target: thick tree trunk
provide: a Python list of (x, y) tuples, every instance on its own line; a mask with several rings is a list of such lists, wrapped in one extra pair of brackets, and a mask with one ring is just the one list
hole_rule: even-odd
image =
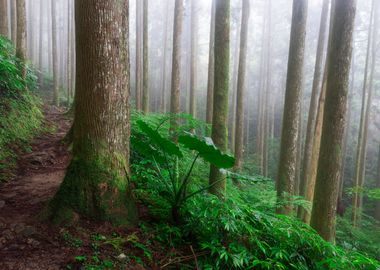
[(208, 73), (207, 94), (206, 116), (206, 123), (210, 124), (212, 123), (213, 115), (213, 100), (214, 78), (214, 62), (215, 64), (214, 56), (215, 34), (215, 15), (216, 1), (218, 0), (212, 0), (211, 15), (210, 32), (209, 53)]
[(148, 0), (143, 0), (143, 88), (142, 109), (145, 115), (149, 112), (150, 99), (149, 95), (149, 62), (148, 41)]
[(292, 211), (292, 206), (289, 200), (289, 196), (293, 195), (295, 182), (297, 151), (299, 120), (301, 98), (303, 70), (304, 55), (306, 28), (308, 0), (293, 0), (293, 11), (288, 66), (288, 71), (286, 87), (286, 92), (282, 132), (281, 142), (280, 159), (277, 183), (277, 194), (280, 205), (277, 210), (278, 213), (285, 214), (290, 214)]
[(311, 225), (326, 241), (334, 241), (335, 235), (335, 222), (338, 192), (338, 186), (340, 177), (342, 148), (347, 106), (347, 98), (349, 78), (352, 53), (352, 40), (356, 8), (356, 0), (336, 0), (334, 10), (334, 18), (328, 55), (328, 72), (324, 113), (320, 152), (315, 190), (315, 194), (313, 202), (313, 210), (311, 220)]
[[(311, 160), (314, 137), (318, 107), (318, 96), (320, 95), (321, 83), (322, 81), (324, 53), (325, 46), (328, 27), (329, 0), (324, 0), (321, 15), (319, 34), (317, 51), (312, 90), (310, 103), (308, 117), (306, 136), (304, 153), (303, 154), (303, 161), (300, 181), (300, 196), (306, 196), (306, 191), (309, 180), (307, 177)], [(304, 211), (303, 207), (299, 207), (298, 212), (298, 217), (302, 218)]]
[[(25, 0), (17, 0), (17, 35), (16, 50), (16, 54), (19, 59), (23, 62), (27, 61), (26, 60), (26, 40), (27, 36), (26, 31), (26, 11)], [(26, 76), (26, 67), (23, 63), (22, 73), (22, 77), (25, 78)]]
[(7, 37), (9, 36), (8, 17), (8, 0), (0, 0), (0, 35), (7, 36)]
[(81, 0), (75, 1), (76, 15), (76, 24), (77, 72), (75, 122), (73, 150), (73, 158), (61, 187), (50, 204), (51, 212), (54, 221), (59, 223), (72, 221), (76, 214), (82, 215), (88, 218), (110, 221), (117, 224), (127, 224), (136, 219), (136, 211), (135, 206), (129, 195), (130, 187), (127, 178), (129, 163), (129, 143), (130, 129), (129, 116), (130, 112), (129, 99), (129, 76), (128, 27), (128, 1)]
[(51, 0), (51, 9), (52, 29), (51, 27), (52, 35), (52, 50), (53, 72), (53, 103), (55, 106), (59, 106), (59, 76), (58, 71), (59, 73), (58, 52), (58, 44), (57, 31), (56, 4), (57, 0)]
[(250, 0), (243, 0), (241, 25), (240, 42), (239, 69), (238, 70), (237, 95), (236, 108), (236, 117), (235, 140), (235, 148), (234, 146), (236, 160), (234, 170), (238, 171), (242, 168), (243, 152), (244, 126), (244, 115), (245, 83), (246, 77), (247, 47), (248, 25), (250, 13)]
[(197, 45), (198, 39), (198, 25), (197, 20), (198, 22), (197, 11), (197, 0), (192, 0), (191, 3), (191, 58), (190, 81), (190, 106), (189, 111), (191, 116), (195, 118), (196, 118), (196, 101), (197, 81), (197, 51), (198, 43)]
[(174, 131), (176, 130), (178, 123), (177, 119), (174, 116), (180, 112), (180, 79), (181, 57), (181, 46), (183, 18), (184, 0), (175, 0), (174, 22), (173, 35), (173, 46), (172, 69), (171, 96), (171, 100), (170, 113), (172, 114), (171, 125), (171, 130)]
[[(222, 151), (227, 151), (228, 145), (228, 108), (229, 76), (230, 60), (229, 62), (230, 50), (230, 0), (220, 0), (216, 2), (215, 27), (215, 48), (214, 52), (215, 60), (213, 109), (215, 113), (213, 114), (212, 131), (212, 138), (216, 146)], [(224, 195), (226, 187), (226, 177), (224, 173), (220, 171), (217, 167), (211, 165), (209, 183), (211, 186), (210, 193), (220, 196)]]

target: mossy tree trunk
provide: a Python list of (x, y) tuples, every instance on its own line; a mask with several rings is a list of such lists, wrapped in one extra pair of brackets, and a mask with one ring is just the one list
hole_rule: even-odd
[(144, 114), (147, 114), (149, 111), (149, 78), (149, 61), (148, 40), (148, 0), (143, 0), (143, 88), (142, 109)]
[(215, 9), (216, 1), (218, 0), (212, 0), (211, 15), (210, 32), (209, 53), (208, 73), (207, 92), (206, 116), (206, 123), (210, 124), (212, 123), (213, 113), (213, 100), (214, 78), (214, 55), (215, 33)]
[(59, 74), (58, 51), (58, 45), (57, 28), (56, 5), (57, 1), (55, 0), (51, 0), (51, 9), (52, 29), (51, 27), (52, 35), (52, 50), (53, 72), (53, 103), (55, 106), (59, 106), (59, 77), (58, 72)]
[[(220, 0), (216, 2), (215, 27), (215, 41), (214, 52), (215, 60), (214, 83), (213, 111), (212, 132), (212, 138), (216, 146), (222, 151), (227, 151), (228, 145), (228, 108), (229, 76), (230, 62), (229, 58), (230, 54), (230, 0)], [(210, 172), (209, 183), (211, 185), (210, 192), (215, 195), (222, 196), (224, 195), (226, 187), (226, 176), (216, 166), (211, 166)]]
[[(318, 96), (320, 95), (323, 76), (323, 67), (324, 53), (326, 41), (328, 26), (329, 0), (324, 0), (321, 15), (319, 34), (316, 58), (311, 96), (309, 109), (305, 143), (305, 148), (303, 153), (302, 168), (300, 180), (299, 195), (302, 196), (306, 196), (306, 192), (308, 183), (307, 175), (309, 171), (309, 167), (311, 162), (313, 143), (314, 139), (314, 134), (316, 123), (318, 108)], [(300, 206), (298, 209), (298, 217), (302, 218), (304, 214), (304, 209)]]
[(129, 84), (128, 15), (129, 5), (128, 1), (81, 0), (75, 2), (77, 65), (77, 72), (75, 106), (75, 123), (73, 147), (73, 158), (61, 187), (55, 196), (50, 205), (53, 220), (57, 222), (69, 222), (78, 214), (85, 217), (100, 220), (104, 220), (119, 224), (126, 224), (135, 220), (136, 216), (135, 206), (130, 196), (130, 187), (127, 175), (129, 170), (129, 147), (130, 127)]
[(7, 37), (9, 36), (8, 17), (8, 0), (0, 0), (0, 35), (7, 36)]
[(184, 5), (184, 0), (175, 0), (174, 20), (173, 39), (173, 45), (172, 68), (171, 95), (170, 108), (170, 112), (173, 117), (171, 121), (171, 131), (176, 130), (178, 123), (177, 119), (175, 119), (175, 115), (180, 112), (180, 82), (181, 52), (181, 48), (182, 32)]
[(306, 30), (307, 12), (308, 0), (293, 0), (293, 10), (290, 43), (286, 89), (281, 142), (280, 158), (277, 182), (277, 195), (280, 205), (277, 210), (278, 213), (285, 214), (290, 214), (292, 211), (292, 206), (289, 200), (289, 196), (293, 195), (295, 185), (296, 167), (299, 121), (300, 107), (301, 103), (303, 68)]
[(244, 119), (244, 109), (245, 89), (247, 48), (248, 25), (250, 13), (250, 0), (243, 0), (242, 15), (241, 24), (240, 45), (238, 75), (237, 89), (236, 112), (235, 144), (234, 148), (236, 161), (234, 169), (238, 171), (241, 169), (242, 165), (243, 153)]
[(311, 221), (311, 225), (326, 241), (334, 241), (335, 237), (335, 223), (338, 192), (338, 187), (341, 170), (341, 160), (344, 128), (346, 119), (347, 101), (349, 78), (352, 53), (352, 40), (356, 10), (356, 0), (336, 0), (334, 8), (334, 18), (332, 26), (331, 39), (328, 52), (328, 72), (326, 86), (326, 97), (324, 111), (324, 116), (316, 182)]

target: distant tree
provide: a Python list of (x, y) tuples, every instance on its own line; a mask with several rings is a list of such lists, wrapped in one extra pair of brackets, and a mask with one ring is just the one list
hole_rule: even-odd
[[(17, 0), (17, 35), (16, 50), (16, 54), (19, 59), (24, 62), (26, 61), (26, 35), (27, 37), (26, 28), (26, 13), (25, 0)], [(25, 79), (26, 75), (26, 67), (27, 66), (23, 65), (22, 75)]]
[(290, 204), (288, 196), (293, 195), (295, 182), (296, 170), (297, 148), (298, 139), (299, 119), (301, 101), (303, 69), (306, 28), (308, 0), (293, 0), (293, 10), (291, 31), (287, 80), (282, 132), (279, 168), (277, 182), (277, 194), (280, 205), (277, 210), (278, 213), (285, 214), (290, 214), (292, 211), (292, 205)]
[[(170, 112), (173, 116), (180, 112), (180, 83), (181, 51), (181, 47), (182, 31), (184, 4), (184, 0), (175, 0), (174, 20), (173, 39), (173, 46), (172, 69), (171, 96), (171, 100)], [(175, 130), (177, 126), (177, 120), (172, 117), (171, 124), (171, 130)]]
[(192, 115), (195, 119), (196, 115), (196, 101), (197, 79), (197, 47), (198, 39), (197, 6), (197, 0), (192, 0), (191, 3), (191, 57), (190, 80), (190, 115)]
[(215, 11), (216, 1), (218, 0), (212, 0), (211, 15), (210, 32), (209, 53), (208, 73), (207, 92), (206, 116), (206, 121), (209, 125), (210, 124), (212, 123), (213, 113), (213, 100), (214, 78), (214, 55), (215, 33)]
[(332, 25), (331, 39), (328, 54), (328, 72), (326, 86), (326, 97), (324, 109), (324, 116), (316, 182), (311, 221), (311, 225), (326, 241), (334, 241), (335, 235), (335, 222), (338, 192), (338, 185), (340, 177), (342, 148), (347, 106), (347, 98), (351, 59), (352, 55), (352, 39), (356, 9), (356, 0), (336, 0), (334, 8), (334, 19)]
[[(355, 180), (354, 180), (355, 188), (361, 189), (364, 187), (365, 177), (365, 168), (367, 147), (368, 131), (373, 92), (373, 83), (376, 64), (378, 47), (377, 40), (378, 29), (379, 1), (373, 0), (370, 21), (368, 40), (366, 62), (363, 84), (363, 91), (360, 123), (356, 156)], [(360, 224), (362, 205), (362, 193), (357, 192), (354, 194), (353, 205), (353, 225), (356, 226)]]
[(166, 103), (167, 98), (166, 96), (167, 91), (166, 87), (167, 85), (166, 81), (167, 75), (167, 58), (168, 44), (167, 46), (168, 40), (168, 36), (169, 28), (168, 30), (169, 22), (169, 10), (170, 4), (169, 6), (170, 1), (166, 1), (165, 10), (165, 17), (164, 15), (165, 21), (164, 27), (163, 48), (162, 71), (162, 84), (161, 88), (160, 107), (160, 111), (165, 114), (167, 108)]
[(57, 12), (56, 7), (57, 1), (55, 0), (51, 0), (51, 8), (52, 28), (51, 27), (52, 35), (52, 50), (53, 72), (53, 103), (55, 106), (59, 106), (59, 72), (58, 47), (57, 26)]
[(133, 201), (129, 195), (130, 188), (128, 179), (129, 163), (129, 145), (130, 129), (129, 116), (130, 112), (129, 99), (129, 86), (128, 17), (129, 1), (80, 0), (75, 2), (76, 41), (77, 55), (77, 69), (75, 113), (75, 123), (73, 147), (73, 157), (63, 182), (50, 204), (51, 214), (54, 221), (63, 223), (72, 221), (77, 214), (90, 218), (98, 220), (110, 221), (117, 224), (127, 224), (134, 221), (136, 217), (136, 210)]
[(142, 101), (141, 103), (142, 95), (142, 57), (142, 23), (142, 11), (141, 0), (136, 0), (136, 73), (135, 84), (136, 82), (135, 89), (135, 100), (136, 110), (140, 111), (142, 108)]
[(44, 46), (43, 40), (44, 26), (44, 17), (45, 19), (44, 12), (44, 4), (43, 0), (40, 0), (40, 4), (39, 9), (40, 7), (39, 13), (40, 11), (39, 18), (39, 23), (40, 21), (39, 28), (39, 49), (38, 56), (39, 54), (38, 66), (40, 73), (38, 77), (39, 85), (42, 86), (43, 84), (44, 75), (43, 72), (43, 58), (44, 54), (43, 50)]
[[(317, 116), (318, 108), (318, 100), (322, 83), (323, 75), (323, 67), (324, 53), (327, 36), (328, 26), (329, 0), (324, 0), (322, 8), (320, 24), (316, 59), (314, 71), (314, 76), (311, 96), (308, 117), (306, 133), (305, 146), (303, 157), (301, 174), (300, 181), (300, 196), (306, 196), (306, 191), (308, 184), (309, 180), (307, 176), (311, 162), (312, 151), (314, 138), (314, 134)], [(298, 217), (302, 218), (304, 214), (304, 209), (301, 207), (299, 207), (298, 212)]]
[[(215, 25), (215, 36), (214, 55), (215, 59), (214, 82), (213, 112), (218, 112), (213, 114), (212, 129), (212, 138), (216, 146), (222, 151), (227, 151), (228, 145), (228, 108), (229, 76), (230, 60), (229, 62), (230, 48), (230, 0), (219, 0), (216, 2)], [(226, 177), (224, 173), (220, 171), (217, 167), (211, 165), (209, 183), (211, 186), (210, 193), (220, 196), (224, 195), (226, 187)]]
[(10, 1), (10, 7), (11, 25), (11, 37), (14, 44), (18, 43), (17, 42), (17, 0), (12, 0), (14, 1)]
[(234, 169), (238, 171), (242, 168), (243, 150), (244, 126), (244, 110), (245, 88), (246, 73), (247, 51), (247, 47), (248, 25), (250, 13), (250, 0), (243, 0), (241, 25), (240, 42), (239, 69), (238, 70), (237, 95), (236, 106), (236, 117), (235, 140), (235, 148), (234, 146), (236, 160)]
[[(380, 189), (380, 149), (379, 151), (378, 160), (377, 175), (376, 188), (379, 189)], [(375, 207), (375, 219), (380, 222), (380, 200), (377, 200)]]
[(149, 94), (150, 96), (149, 89), (149, 61), (148, 40), (148, 0), (143, 0), (143, 88), (142, 109), (143, 111), (146, 115), (149, 111)]
[(0, 0), (0, 35), (7, 36), (7, 37), (9, 36), (8, 17), (8, 0)]

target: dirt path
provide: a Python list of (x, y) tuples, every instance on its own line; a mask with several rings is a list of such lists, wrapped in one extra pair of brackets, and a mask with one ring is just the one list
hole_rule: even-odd
[(64, 177), (65, 171), (70, 159), (67, 147), (61, 142), (70, 126), (70, 122), (65, 118), (61, 111), (53, 108), (46, 108), (46, 121), (48, 125), (54, 125), (57, 131), (52, 134), (44, 134), (36, 138), (32, 144), (32, 152), (21, 155), (18, 164), (17, 176), (11, 181), (0, 185), (0, 270), (15, 269), (19, 270), (28, 269), (63, 269), (67, 260), (66, 255), (71, 253), (59, 237), (59, 229), (48, 225), (44, 222), (39, 221), (38, 216), (48, 201), (55, 193)]

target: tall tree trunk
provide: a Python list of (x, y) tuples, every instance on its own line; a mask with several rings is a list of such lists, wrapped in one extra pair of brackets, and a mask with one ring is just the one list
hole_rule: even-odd
[(198, 39), (198, 25), (197, 20), (198, 22), (197, 11), (197, 0), (192, 0), (191, 3), (191, 58), (190, 81), (190, 108), (189, 112), (192, 117), (196, 118), (196, 101), (197, 81), (197, 49), (198, 43), (197, 45)]
[[(215, 113), (213, 114), (212, 131), (212, 138), (216, 146), (222, 151), (227, 151), (228, 145), (228, 109), (229, 75), (230, 63), (229, 59), (230, 53), (230, 0), (219, 0), (216, 2), (215, 25), (215, 43), (214, 52), (215, 60), (213, 109)], [(211, 166), (210, 173), (209, 184), (212, 185), (210, 189), (210, 193), (220, 196), (224, 195), (226, 187), (226, 175), (215, 166)]]
[[(321, 15), (319, 34), (318, 43), (315, 66), (313, 83), (310, 103), (308, 117), (306, 136), (304, 153), (303, 154), (303, 161), (301, 174), (300, 191), (300, 196), (306, 196), (306, 191), (309, 180), (307, 177), (307, 173), (309, 172), (309, 168), (311, 161), (312, 152), (317, 113), (318, 109), (318, 97), (320, 93), (322, 78), (323, 68), (324, 52), (328, 27), (328, 26), (329, 0), (324, 0)], [(304, 209), (301, 207), (299, 207), (298, 212), (298, 217), (301, 218), (304, 214)]]
[[(16, 52), (16, 56), (23, 62), (27, 61), (26, 60), (26, 40), (27, 36), (26, 29), (26, 11), (25, 0), (16, 0), (17, 2), (17, 33)], [(25, 64), (22, 64), (22, 77), (26, 79), (26, 72), (27, 72)]]
[[(366, 62), (364, 71), (364, 75), (362, 96), (362, 100), (360, 118), (360, 122), (358, 138), (358, 143), (356, 151), (355, 177), (354, 182), (354, 187), (356, 190), (353, 197), (352, 222), (354, 226), (358, 226), (358, 221), (360, 218), (361, 213), (360, 204), (360, 191), (361, 185), (364, 181), (365, 167), (365, 144), (364, 133), (366, 133), (366, 115), (367, 107), (371, 105), (367, 102), (370, 101), (372, 94), (372, 85), (369, 91), (368, 86), (369, 65), (371, 60), (370, 56), (371, 56), (372, 47), (378, 45), (374, 45), (373, 40), (375, 40), (374, 31), (375, 28), (374, 23), (374, 16), (375, 10), (377, 5), (375, 3), (379, 1), (372, 0), (372, 4), (371, 15), (369, 23)], [(375, 67), (372, 65), (371, 69)], [(373, 73), (373, 70), (370, 72)]]
[(239, 54), (240, 48), (239, 49), (240, 39), (240, 25), (238, 25), (236, 31), (234, 52), (233, 63), (234, 61), (232, 73), (230, 75), (230, 84), (229, 88), (231, 89), (229, 95), (229, 100), (231, 100), (230, 104), (229, 113), (228, 125), (229, 143), (229, 147), (232, 153), (236, 152), (234, 148), (235, 146), (235, 136), (236, 122), (235, 124), (236, 117), (236, 113), (237, 91), (237, 85), (238, 77), (239, 63), (240, 57), (239, 59), (240, 52)]
[(235, 140), (235, 148), (234, 146), (236, 160), (234, 169), (238, 171), (242, 168), (243, 152), (244, 125), (244, 111), (245, 89), (247, 53), (247, 47), (248, 25), (250, 13), (250, 0), (243, 0), (241, 25), (240, 42), (239, 69), (238, 70), (237, 95), (236, 106), (236, 117)]
[(165, 23), (163, 51), (162, 68), (162, 83), (161, 90), (160, 105), (160, 109), (161, 113), (165, 113), (166, 111), (166, 95), (167, 91), (166, 87), (167, 67), (167, 53), (168, 47), (167, 49), (168, 36), (169, 28), (168, 30), (169, 20), (169, 10), (170, 4), (169, 6), (169, 1), (166, 2), (165, 13)]
[(68, 106), (70, 106), (71, 92), (71, 56), (70, 58), (72, 48), (71, 47), (71, 37), (72, 39), (71, 30), (71, 22), (72, 24), (71, 17), (71, 0), (68, 0), (67, 3), (67, 29), (67, 45), (66, 70), (66, 78), (67, 96)]
[(208, 73), (207, 94), (206, 116), (206, 123), (210, 124), (212, 123), (213, 115), (213, 100), (214, 78), (214, 65), (215, 61), (214, 56), (215, 34), (215, 15), (216, 1), (218, 0), (212, 0), (211, 15), (210, 32), (209, 53)]
[(73, 158), (61, 187), (50, 204), (51, 213), (54, 221), (59, 223), (72, 221), (76, 214), (102, 221), (110, 221), (117, 224), (127, 224), (136, 219), (136, 211), (135, 206), (130, 196), (130, 186), (126, 175), (129, 169), (129, 145), (130, 129), (129, 116), (130, 112), (129, 99), (129, 81), (128, 22), (128, 1), (81, 0), (75, 1), (76, 15), (77, 68), (77, 83), (74, 138), (73, 147)]
[(300, 108), (302, 87), (303, 68), (306, 30), (307, 12), (308, 0), (293, 0), (293, 11), (288, 66), (288, 71), (286, 87), (286, 92), (282, 132), (280, 158), (277, 183), (277, 194), (280, 205), (277, 210), (278, 213), (285, 214), (290, 214), (292, 211), (292, 206), (289, 200), (289, 196), (293, 195), (295, 182), (297, 150)]
[(8, 0), (0, 0), (0, 35), (7, 36), (7, 37), (9, 36), (8, 17)]
[(43, 0), (40, 0), (40, 13), (39, 15), (40, 19), (40, 23), (39, 34), (40, 32), (39, 39), (39, 61), (38, 65), (40, 73), (38, 77), (39, 79), (39, 86), (42, 87), (43, 85), (44, 78), (43, 65), (43, 59), (44, 51), (43, 53), (44, 46), (43, 48), (44, 41), (43, 37), (44, 31), (44, 4)]
[(56, 4), (57, 0), (51, 0), (51, 8), (52, 28), (51, 27), (52, 35), (52, 49), (53, 71), (53, 103), (55, 106), (59, 106), (59, 76), (58, 71), (59, 73), (58, 52), (58, 42), (57, 31)]
[(320, 153), (319, 158), (314, 200), (313, 201), (313, 210), (311, 220), (311, 225), (326, 241), (334, 241), (335, 235), (335, 222), (338, 192), (338, 186), (341, 169), (341, 161), (343, 138), (346, 117), (348, 88), (352, 50), (352, 40), (356, 8), (356, 0), (336, 0), (334, 8), (334, 19), (332, 29), (330, 46), (328, 52), (328, 72), (326, 92), (326, 98), (324, 110), (324, 116), (322, 132)]
[(149, 107), (150, 103), (149, 96), (149, 61), (148, 40), (148, 0), (143, 0), (143, 88), (142, 109), (143, 111), (146, 115), (149, 111)]
[[(378, 162), (377, 173), (377, 177), (376, 188), (379, 189), (380, 189), (380, 151), (379, 149)], [(375, 214), (374, 216), (376, 220), (380, 222), (380, 200), (377, 200), (375, 207)]]
[(14, 44), (18, 43), (17, 42), (17, 0), (14, 0), (10, 1), (11, 21), (11, 37)]
[(142, 104), (141, 100), (142, 96), (142, 26), (142, 13), (141, 0), (136, 0), (136, 73), (135, 84), (136, 82), (135, 91), (135, 102), (136, 110), (140, 111), (142, 108)]
[(180, 112), (180, 84), (181, 52), (181, 46), (183, 18), (184, 4), (184, 0), (175, 0), (174, 22), (173, 35), (173, 46), (172, 69), (171, 96), (171, 101), (170, 112), (173, 116), (171, 120), (171, 130), (174, 131), (176, 130), (178, 123), (177, 119), (174, 116)]

